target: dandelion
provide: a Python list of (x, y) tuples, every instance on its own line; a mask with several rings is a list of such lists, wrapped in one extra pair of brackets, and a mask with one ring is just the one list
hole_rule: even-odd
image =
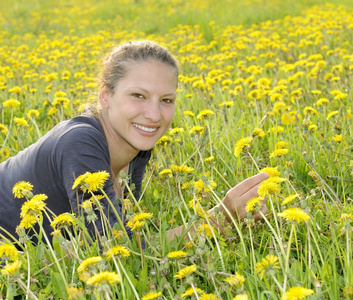
[(313, 294), (314, 292), (313, 290), (301, 287), (292, 287), (287, 291), (282, 299), (285, 300), (298, 300), (303, 299), (307, 296), (309, 296)]
[(192, 129), (191, 127), (190, 134), (194, 133), (195, 134), (197, 133), (201, 135), (204, 133), (204, 127), (200, 126), (194, 126)]
[(259, 128), (255, 128), (252, 133), (253, 136), (257, 136), (262, 138), (266, 135), (264, 131), (262, 130), (264, 129)]
[(169, 143), (173, 141), (174, 140), (170, 137), (166, 136), (162, 136), (158, 141), (157, 144), (164, 144), (165, 147), (168, 143)]
[(314, 124), (312, 124), (308, 126), (308, 130), (311, 131), (316, 131), (318, 128), (318, 126)]
[(2, 275), (6, 276), (7, 275), (12, 276), (16, 274), (19, 270), (22, 264), (23, 263), (19, 260), (16, 261), (12, 263), (9, 263), (1, 269), (1, 271)]
[(119, 245), (112, 247), (108, 252), (107, 250), (106, 258), (107, 256), (107, 260), (112, 260), (112, 257), (115, 256), (119, 256), (123, 258), (129, 257), (130, 255), (130, 251), (125, 247), (121, 245)]
[(92, 173), (85, 177), (84, 182), (88, 185), (87, 189), (93, 192), (98, 190), (104, 187), (105, 182), (109, 179), (110, 175), (108, 172), (104, 171), (100, 171), (98, 172)]
[(210, 110), (206, 109), (207, 110), (203, 110), (197, 115), (197, 119), (201, 119), (206, 118), (211, 115), (214, 115), (214, 112)]
[(178, 166), (174, 165), (170, 165), (172, 166), (170, 167), (173, 172), (180, 173), (190, 173), (194, 171), (194, 168), (186, 166), (187, 165)]
[(185, 129), (183, 128), (174, 128), (170, 130), (169, 133), (171, 135), (173, 135), (177, 133), (184, 133), (185, 131)]
[(230, 288), (238, 288), (242, 286), (245, 281), (245, 277), (241, 275), (240, 275), (237, 271), (235, 276), (228, 277), (224, 280), (232, 287)]
[(234, 106), (234, 102), (232, 101), (225, 101), (227, 102), (223, 102), (219, 104), (219, 107), (223, 107), (230, 108)]
[(236, 295), (233, 299), (234, 300), (248, 300), (249, 299), (247, 294), (240, 294)]
[(169, 253), (166, 255), (170, 258), (181, 258), (187, 256), (187, 253), (183, 251), (174, 251)]
[(246, 209), (246, 212), (256, 211), (257, 209), (261, 208), (262, 204), (262, 202), (264, 199), (264, 198), (259, 196), (251, 199), (247, 202), (245, 209)]
[(91, 286), (100, 286), (107, 283), (110, 284), (116, 283), (120, 283), (122, 281), (121, 280), (120, 276), (117, 274), (118, 273), (105, 271), (106, 272), (101, 272), (87, 279), (86, 283)]
[(328, 120), (335, 115), (336, 115), (340, 112), (337, 110), (335, 111), (333, 111), (328, 114), (326, 120)]
[(31, 183), (24, 181), (18, 181), (14, 186), (12, 190), (12, 194), (13, 193), (15, 198), (31, 197), (32, 195), (31, 190), (32, 192), (33, 186)]
[(333, 137), (332, 138), (333, 141), (338, 143), (342, 141), (342, 134), (338, 135), (337, 135)]
[(344, 288), (343, 287), (343, 292), (345, 296), (346, 297), (350, 299), (351, 298), (353, 298), (353, 286), (349, 286)]
[(207, 193), (211, 191), (211, 189), (209, 188), (214, 188), (218, 185), (213, 181), (206, 181), (206, 185), (205, 182), (201, 179), (194, 183), (194, 187), (199, 193), (203, 191)]
[(282, 202), (281, 204), (283, 205), (287, 204), (291, 202), (299, 196), (299, 194), (293, 194), (295, 195), (290, 195), (285, 198)]
[(3, 133), (7, 133), (8, 131), (8, 129), (5, 125), (1, 124), (0, 125), (0, 132)]
[(163, 170), (159, 173), (160, 178), (161, 177), (162, 177), (166, 175), (168, 175), (170, 177), (174, 176), (172, 174), (172, 170), (170, 169), (165, 169)]
[(186, 116), (194, 117), (194, 113), (190, 111), (185, 111), (184, 110), (183, 115)]
[(294, 221), (298, 223), (307, 222), (310, 220), (310, 216), (306, 213), (300, 208), (289, 208), (280, 213), (277, 213), (277, 215), (284, 218), (289, 221)]
[(214, 156), (213, 155), (209, 157), (204, 159), (205, 162), (212, 162), (214, 160)]
[(0, 245), (0, 258), (2, 258), (4, 260), (15, 260), (19, 257), (19, 253), (15, 246), (11, 244), (4, 244)]
[(251, 143), (253, 139), (252, 137), (245, 137), (247, 138), (243, 138), (237, 141), (234, 148), (234, 155), (235, 157), (239, 157), (240, 153), (243, 151), (244, 147), (249, 146), (250, 146)]
[(30, 214), (31, 215), (27, 215), (23, 216), (19, 225), (19, 228), (23, 228), (27, 229), (32, 227), (37, 221), (36, 217), (34, 215)]
[(70, 286), (66, 286), (66, 291), (68, 295), (68, 300), (79, 299), (83, 298), (84, 297), (84, 293), (83, 289), (78, 288)]
[(151, 213), (137, 213), (133, 218), (133, 219), (128, 222), (127, 225), (127, 226), (131, 228), (131, 230), (136, 230), (140, 228), (145, 224), (145, 220), (153, 217), (153, 214)]
[(189, 288), (182, 294), (182, 298), (186, 298), (186, 297), (194, 295), (195, 291), (198, 294), (200, 294), (204, 292), (204, 291), (199, 288), (195, 287), (193, 287), (195, 288), (191, 287)]
[(80, 185), (84, 183), (84, 181), (88, 176), (88, 175), (92, 174), (89, 172), (87, 172), (77, 177), (73, 184), (72, 189), (74, 189)]
[(53, 229), (59, 229), (61, 228), (70, 226), (75, 224), (75, 219), (73, 218), (74, 214), (72, 215), (68, 213), (63, 213), (54, 218), (50, 225)]
[(280, 141), (276, 143), (275, 147), (276, 151), (278, 149), (287, 149), (289, 147), (289, 143), (284, 141)]
[(17, 86), (14, 87), (8, 90), (10, 92), (16, 94), (20, 94), (21, 92), (21, 87)]
[(162, 292), (151, 292), (147, 294), (140, 299), (142, 300), (152, 300), (157, 298), (162, 295)]
[(258, 189), (258, 195), (261, 197), (265, 197), (266, 195), (273, 194), (279, 194), (280, 192), (280, 188), (278, 184), (279, 183), (274, 182), (271, 177), (262, 182)]
[(199, 299), (202, 300), (217, 300), (219, 299), (216, 295), (212, 294), (204, 294), (200, 296)]
[(48, 197), (44, 194), (38, 194), (34, 196), (28, 201), (24, 202), (21, 208), (21, 212), (20, 215), (22, 218), (27, 215), (31, 215), (36, 216), (40, 215), (43, 213), (41, 212), (45, 210), (46, 205), (44, 202)]
[(257, 274), (259, 274), (260, 279), (264, 279), (263, 278), (266, 272), (267, 273), (272, 276), (273, 275), (274, 275), (276, 271), (280, 269), (279, 263), (278, 261), (278, 257), (273, 255), (268, 255), (264, 258), (263, 258), (261, 262), (256, 264), (256, 268), (255, 270)]
[[(214, 228), (212, 225), (211, 227), (207, 224), (203, 224), (198, 227), (198, 231), (199, 233), (203, 233), (210, 237), (212, 235), (211, 228), (214, 232)], [(202, 213), (202, 211), (199, 212)]]
[(288, 154), (286, 153), (290, 150), (286, 149), (279, 149), (275, 150), (275, 151), (271, 153), (269, 157), (272, 158), (276, 157), (280, 157), (286, 154)]
[(82, 262), (77, 269), (77, 272), (80, 273), (90, 270), (92, 266), (95, 266), (104, 259), (101, 258), (103, 257), (97, 256), (93, 257), (90, 257), (86, 259), (83, 261)]
[(278, 167), (266, 167), (262, 169), (261, 168), (260, 172), (263, 172), (268, 174), (270, 178), (271, 177), (275, 177), (280, 175), (280, 172), (278, 171)]
[(320, 98), (315, 104), (318, 106), (322, 106), (324, 103), (328, 103), (330, 101), (326, 98)]
[(40, 113), (39, 112), (38, 110), (32, 109), (28, 111), (27, 114), (28, 118), (32, 119), (32, 118), (34, 119), (38, 117)]
[(177, 279), (181, 279), (186, 277), (190, 275), (197, 270), (197, 266), (195, 265), (190, 265), (192, 266), (188, 266), (178, 271), (176, 275), (173, 276)]
[(29, 125), (27, 121), (23, 118), (14, 117), (14, 119), (13, 119), (15, 124), (19, 126), (22, 126), (29, 127)]

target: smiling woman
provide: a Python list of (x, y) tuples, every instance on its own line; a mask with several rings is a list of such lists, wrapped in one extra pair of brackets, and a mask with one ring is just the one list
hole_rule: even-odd
[[(119, 183), (121, 170), (128, 173), (129, 183), (135, 186), (134, 196), (138, 200), (145, 168), (151, 156), (151, 150), (156, 143), (168, 130), (173, 118), (175, 110), (176, 91), (178, 83), (178, 63), (167, 50), (159, 45), (149, 41), (123, 43), (109, 54), (103, 64), (101, 89), (98, 97), (99, 103), (98, 108), (88, 107), (82, 115), (60, 123), (35, 143), (0, 165), (0, 230), (3, 236), (12, 238), (23, 228), (32, 230), (32, 224), (39, 223), (48, 235), (52, 230), (49, 218), (43, 217), (43, 225), (37, 218), (42, 216), (44, 208), (56, 215), (72, 212), (79, 216), (83, 207), (87, 209), (87, 201), (92, 196), (83, 189), (72, 189), (74, 181), (97, 172), (104, 175), (102, 195), (94, 195), (100, 199), (102, 210), (96, 222), (86, 222), (88, 231), (100, 237), (104, 232), (103, 220), (108, 220), (111, 226), (125, 217), (117, 200), (122, 197), (123, 188)], [(243, 218), (246, 214), (245, 206), (248, 200), (256, 196), (259, 185), (268, 176), (265, 172), (248, 179), (228, 192), (222, 202), (217, 206), (217, 210), (223, 212), (229, 221), (228, 213)], [(34, 189), (21, 194), (20, 200), (13, 197), (13, 187), (20, 181), (27, 182)], [(47, 203), (39, 203), (43, 209), (37, 212), (32, 209), (36, 195), (42, 195)], [(179, 227), (169, 231), (167, 235), (170, 240), (183, 232), (183, 228)], [(32, 205), (23, 213), (23, 203)], [(260, 214), (256, 213), (253, 218), (259, 218)], [(212, 216), (214, 208), (208, 212)], [(265, 206), (261, 212), (267, 211)]]

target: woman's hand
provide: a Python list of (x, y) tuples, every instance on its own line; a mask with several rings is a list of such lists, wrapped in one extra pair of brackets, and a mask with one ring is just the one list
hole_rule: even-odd
[[(248, 201), (258, 196), (258, 188), (264, 179), (265, 181), (269, 177), (267, 173), (259, 173), (243, 181), (228, 191), (226, 195), (222, 201), (222, 204), (218, 204), (216, 207), (224, 214), (227, 221), (231, 223), (231, 219), (228, 213), (224, 207), (230, 212), (233, 218), (238, 219), (238, 218), (242, 219), (246, 217), (247, 213), (245, 208)], [(254, 220), (260, 220), (262, 215), (258, 212), (253, 215)], [(267, 210), (266, 204), (261, 209), (262, 214), (266, 214)]]

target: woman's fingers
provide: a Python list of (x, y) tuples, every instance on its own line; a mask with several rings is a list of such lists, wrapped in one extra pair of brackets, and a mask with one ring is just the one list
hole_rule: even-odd
[(229, 191), (228, 193), (238, 195), (236, 196), (240, 197), (247, 192), (253, 188), (258, 185), (264, 180), (268, 179), (269, 175), (266, 173), (260, 173), (258, 174), (253, 176), (243, 181), (230, 190)]

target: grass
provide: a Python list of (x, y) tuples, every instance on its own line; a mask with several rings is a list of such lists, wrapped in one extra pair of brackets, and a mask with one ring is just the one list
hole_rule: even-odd
[[(89, 237), (82, 217), (69, 215), (56, 216), (45, 210), (35, 215), (41, 225), (41, 217), (60, 220), (52, 246), (47, 245), (44, 232), (37, 230), (38, 246), (34, 246), (23, 231), (20, 240), (23, 251), (14, 250), (8, 241), (0, 246), (3, 261), (0, 291), (5, 298), (58, 299), (171, 299), (176, 296), (197, 299), (238, 299), (246, 293), (249, 299), (300, 299), (300, 293), (291, 288), (300, 287), (308, 299), (353, 299), (352, 237), (353, 209), (352, 93), (351, 89), (353, 62), (351, 42), (353, 33), (352, 4), (348, 1), (332, 1), (328, 6), (322, 1), (295, 1), (284, 4), (279, 1), (209, 1), (188, 3), (177, 1), (130, 1), (95, 3), (29, 1), (8, 6), (0, 18), (0, 99), (2, 103), (0, 124), (1, 162), (30, 145), (59, 122), (79, 114), (87, 102), (95, 98), (97, 67), (103, 53), (114, 44), (131, 39), (153, 39), (169, 48), (180, 62), (182, 70), (178, 92), (177, 111), (171, 130), (156, 146), (145, 175), (143, 195), (137, 204), (130, 194), (126, 207), (130, 219), (140, 212), (152, 214), (131, 241), (120, 231), (118, 224), (107, 230), (107, 236)], [(276, 169), (284, 181), (276, 184), (276, 191), (267, 197), (268, 212), (260, 222), (253, 223), (251, 211), (244, 223), (233, 219), (229, 226), (218, 228), (202, 213), (217, 204), (232, 186), (268, 167)], [(181, 239), (169, 244), (164, 234), (167, 229), (187, 223), (201, 225), (188, 244)], [(235, 157), (236, 142), (247, 137), (253, 138)], [(141, 252), (140, 239), (145, 238), (148, 247)], [(183, 269), (186, 276), (180, 280), (174, 276)], [(193, 265), (198, 268), (188, 274), (185, 268)], [(179, 258), (168, 257), (175, 251), (179, 251)], [(296, 197), (287, 204), (282, 203), (292, 195)], [(263, 129), (263, 135), (254, 132), (254, 128)], [(175, 167), (188, 166), (194, 170), (179, 169)], [(84, 216), (94, 218), (94, 210)], [(290, 215), (290, 208), (301, 209)], [(95, 210), (101, 209), (97, 201)]]

